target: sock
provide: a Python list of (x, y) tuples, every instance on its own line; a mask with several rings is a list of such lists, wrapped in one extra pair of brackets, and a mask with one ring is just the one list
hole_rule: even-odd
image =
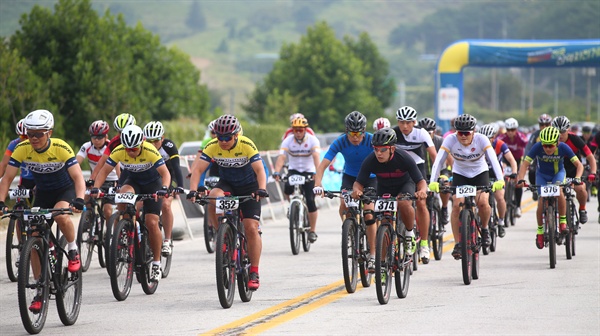
[(427, 246), (427, 247), (429, 246), (428, 241), (429, 240), (425, 240), (421, 239), (420, 244), (420, 246)]
[(75, 241), (71, 242), (70, 242), (67, 244), (68, 250), (76, 250), (76, 251), (78, 250), (77, 245)]
[(251, 266), (250, 269), (250, 273), (257, 273), (258, 275), (258, 267), (256, 266)]
[(154, 261), (153, 260), (152, 265), (156, 265), (160, 266), (161, 264), (161, 262), (159, 261)]
[(579, 208), (580, 212), (581, 210), (585, 211), (586, 209), (586, 205), (584, 204), (582, 205), (580, 205)]
[(560, 216), (559, 221), (560, 224), (564, 224), (562, 223), (566, 224), (566, 216)]
[(542, 226), (538, 226), (537, 230), (537, 234), (544, 234), (544, 227)]
[(414, 232), (413, 230), (407, 230), (406, 235), (408, 237), (415, 237)]
[(505, 219), (502, 218), (498, 219), (499, 225), (504, 226), (504, 220)]

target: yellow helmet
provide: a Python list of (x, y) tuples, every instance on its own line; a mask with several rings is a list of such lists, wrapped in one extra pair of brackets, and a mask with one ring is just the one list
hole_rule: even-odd
[(292, 120), (291, 126), (294, 127), (309, 127), (307, 119), (303, 117), (298, 117), (300, 118), (294, 118), (296, 119)]
[(560, 135), (560, 131), (555, 127), (552, 126), (548, 126), (541, 131), (539, 135), (540, 140), (542, 144), (552, 144), (557, 143)]

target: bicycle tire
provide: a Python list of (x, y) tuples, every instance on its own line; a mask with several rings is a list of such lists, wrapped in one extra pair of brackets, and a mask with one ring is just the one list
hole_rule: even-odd
[(97, 228), (96, 234), (99, 240), (95, 242), (97, 249), (98, 258), (99, 264), (101, 268), (106, 268), (107, 261), (105, 257), (106, 257), (104, 240), (105, 234), (106, 221), (103, 215), (99, 213), (98, 217), (99, 221), (99, 228)]
[[(59, 317), (62, 323), (67, 326), (72, 325), (77, 321), (81, 307), (82, 293), (82, 268), (73, 274), (68, 271), (68, 256), (57, 249), (57, 263), (56, 272), (58, 279), (55, 298)], [(61, 236), (59, 240), (59, 245), (66, 250), (67, 246), (67, 242), (65, 236)]]
[(171, 249), (171, 253), (167, 256), (163, 256), (161, 252), (161, 278), (167, 278), (170, 272), (170, 268), (171, 268), (174, 246), (173, 242), (171, 239), (170, 245)]
[(441, 260), (443, 253), (443, 227), (441, 223), (441, 210), (435, 205), (430, 213), (430, 240), (432, 247), (435, 260)]
[[(31, 334), (37, 334), (43, 329), (47, 316), (49, 301), (49, 285), (41, 286), (42, 305), (39, 312), (34, 313), (29, 310), (29, 306), (37, 293), (37, 290), (31, 286), (39, 281), (34, 278), (33, 271), (31, 265), (32, 251), (45, 251), (47, 248), (41, 238), (30, 238), (25, 242), (22, 250), (20, 259), (17, 285), (19, 309), (22, 323), (25, 329)], [(48, 264), (46, 270), (50, 269)]]
[(404, 245), (405, 244), (401, 236), (397, 236), (398, 244), (398, 251), (395, 252), (398, 259), (394, 259), (397, 263), (397, 268), (394, 275), (395, 281), (396, 292), (398, 297), (402, 299), (407, 297), (410, 282), (411, 270), (411, 264), (415, 262), (410, 256), (406, 254)]
[(6, 242), (5, 249), (6, 261), (7, 275), (11, 282), (17, 282), (18, 278), (18, 266), (17, 262), (19, 259), (23, 244), (19, 239), (19, 232), (18, 228), (22, 227), (21, 223), (22, 219), (18, 218), (11, 217), (8, 224)]
[(469, 235), (470, 219), (471, 221), (470, 212), (464, 209), (460, 213), (460, 220), (461, 248), (461, 261), (462, 269), (463, 281), (465, 285), (470, 285), (472, 280), (472, 252), (470, 240)]
[(141, 241), (137, 246), (137, 250), (135, 254), (137, 261), (136, 265), (138, 268), (140, 276), (140, 283), (145, 294), (150, 295), (155, 293), (160, 282), (154, 282), (150, 281), (151, 272), (154, 256), (153, 252), (150, 246), (149, 235), (148, 231), (144, 231), (142, 235)]
[(491, 213), (489, 229), (491, 241), (491, 245), (489, 247), (490, 252), (494, 252), (497, 250), (498, 236), (498, 227), (499, 225), (498, 220), (498, 216), (495, 204), (495, 202), (494, 201), (494, 206), (492, 207), (492, 211)]
[[(391, 284), (392, 280), (392, 268), (394, 255), (393, 251), (394, 247), (390, 226), (381, 224), (377, 231), (376, 242), (375, 278), (376, 290), (377, 297), (380, 304), (387, 304), (389, 300), (392, 286)], [(381, 278), (385, 275), (385, 279)]]
[(236, 251), (234, 234), (229, 223), (221, 223), (217, 233), (216, 248), (215, 252), (216, 256), (215, 261), (216, 278), (219, 301), (222, 307), (226, 309), (231, 307), (235, 293), (235, 285), (236, 277), (234, 253)]
[(111, 269), (109, 273), (111, 282), (111, 287), (114, 297), (119, 301), (124, 301), (128, 296), (131, 290), (133, 280), (134, 266), (134, 228), (133, 222), (129, 219), (121, 219), (116, 224), (112, 236), (110, 259), (109, 266)]
[(362, 287), (366, 288), (370, 287), (371, 283), (372, 283), (373, 273), (369, 273), (367, 268), (367, 264), (370, 254), (370, 252), (365, 231), (357, 227), (357, 234), (359, 237), (358, 241), (360, 254), (359, 269), (360, 278)]
[(91, 263), (91, 259), (93, 254), (94, 245), (93, 238), (91, 234), (94, 217), (93, 211), (90, 209), (84, 211), (81, 215), (78, 227), (77, 242), (79, 249), (80, 254), (81, 268), (84, 273), (89, 269)]
[(237, 276), (237, 282), (239, 294), (240, 298), (242, 302), (249, 302), (252, 297), (253, 291), (248, 288), (249, 274), (249, 269), (251, 264), (249, 258), (247, 251), (247, 243), (246, 239), (239, 239), (243, 242), (240, 243), (240, 249), (238, 249), (240, 266), (240, 270)]
[(572, 212), (571, 201), (567, 200), (566, 211), (566, 215), (568, 232), (565, 237), (565, 241), (566, 259), (568, 260), (572, 259), (572, 252), (571, 248), (573, 241), (574, 237), (573, 232), (573, 221)]
[(111, 267), (110, 263), (112, 260), (111, 254), (112, 252), (111, 244), (112, 242), (112, 238), (115, 226), (115, 223), (117, 223), (120, 216), (119, 212), (114, 212), (109, 218), (106, 222), (104, 233), (104, 250), (106, 251), (105, 255), (106, 265), (106, 270), (108, 275), (110, 276), (110, 272), (113, 267)]
[(302, 239), (302, 244), (304, 252), (309, 252), (311, 247), (311, 243), (308, 238), (308, 235), (310, 231), (310, 225), (308, 215), (308, 210), (305, 204), (301, 204), (304, 208), (304, 218), (303, 222)]
[(472, 247), (472, 263), (471, 261), (472, 269), (471, 271), (472, 275), (472, 279), (476, 280), (479, 279), (479, 274), (480, 274), (479, 270), (480, 256), (479, 252), (482, 245), (482, 239), (478, 235), (478, 230), (481, 226), (479, 221), (480, 221), (477, 217), (471, 216), (470, 234)]
[(354, 218), (348, 218), (344, 220), (342, 228), (341, 252), (343, 273), (345, 288), (348, 293), (354, 293), (356, 289), (358, 281), (358, 256), (356, 252), (358, 252), (356, 232), (356, 223)]
[(579, 220), (578, 215), (576, 211), (575, 205), (572, 201), (571, 205), (572, 207), (572, 212), (573, 233), (571, 244), (571, 252), (572, 256), (576, 256), (576, 237), (578, 234), (579, 224)]
[(554, 270), (556, 263), (556, 214), (553, 206), (548, 204), (546, 211), (546, 228), (548, 236), (549, 258), (550, 268)]
[(210, 224), (208, 209), (208, 204), (205, 204), (203, 208), (203, 221), (204, 239), (206, 248), (208, 253), (211, 254), (215, 252), (215, 231), (214, 226)]
[(293, 255), (298, 255), (300, 248), (300, 242), (301, 236), (299, 224), (300, 218), (300, 203), (296, 201), (291, 201), (289, 208), (289, 230), (290, 244), (291, 250)]

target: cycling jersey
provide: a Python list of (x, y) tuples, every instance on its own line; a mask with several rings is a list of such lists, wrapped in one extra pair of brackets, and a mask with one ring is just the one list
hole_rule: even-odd
[(408, 153), (413, 159), (415, 163), (420, 164), (425, 162), (424, 160), (425, 156), (423, 146), (425, 146), (425, 148), (434, 147), (434, 144), (429, 133), (425, 129), (415, 126), (411, 132), (407, 135), (403, 134), (398, 126), (396, 126), (392, 129), (396, 132), (397, 137), (397, 141), (396, 146), (408, 152)]
[[(13, 140), (12, 140), (7, 147), (7, 148), (4, 155), (8, 157), (10, 157), (18, 144), (23, 141), (21, 138), (17, 138)], [(21, 179), (32, 180), (34, 179), (33, 174), (27, 168), (25, 164), (22, 164), (20, 168), (20, 175)]]
[[(78, 156), (88, 160), (92, 172), (94, 170), (98, 162), (102, 156), (108, 146), (108, 142), (100, 149), (95, 148), (90, 140), (82, 145), (77, 155)], [(105, 180), (110, 182), (117, 181), (118, 177), (114, 168), (109, 174)]]
[(431, 182), (437, 182), (440, 170), (448, 155), (452, 156), (454, 160), (453, 169), (453, 173), (461, 175), (467, 178), (472, 178), (484, 172), (489, 170), (484, 156), (487, 156), (491, 163), (495, 174), (498, 180), (502, 180), (504, 176), (498, 160), (489, 140), (487, 137), (480, 133), (474, 133), (472, 141), (468, 146), (462, 145), (458, 139), (456, 134), (452, 134), (445, 138), (432, 168)]
[(577, 157), (567, 144), (559, 142), (553, 153), (549, 155), (546, 154), (542, 146), (541, 142), (537, 142), (526, 155), (524, 160), (530, 163), (535, 159), (537, 159), (537, 172), (547, 175), (553, 175), (557, 174), (564, 169), (564, 158), (568, 159), (572, 162), (578, 161)]
[(361, 142), (357, 145), (353, 145), (348, 138), (347, 134), (343, 134), (336, 138), (330, 146), (327, 152), (324, 156), (324, 158), (332, 162), (338, 152), (342, 154), (345, 160), (343, 169), (344, 173), (353, 177), (357, 176), (360, 170), (364, 158), (373, 152), (373, 148), (371, 144), (373, 134), (366, 132)]
[(252, 140), (244, 136), (238, 136), (235, 145), (229, 150), (224, 150), (220, 147), (216, 138), (210, 141), (203, 150), (200, 159), (204, 160), (210, 163), (213, 160), (219, 167), (219, 175), (221, 179), (233, 185), (241, 186), (256, 182), (256, 175), (251, 165), (252, 163), (261, 159), (260, 155)]
[(121, 169), (129, 172), (128, 178), (140, 185), (146, 185), (154, 182), (161, 178), (161, 177), (157, 170), (158, 167), (165, 164), (164, 160), (153, 145), (145, 141), (143, 141), (141, 150), (138, 156), (134, 158), (130, 157), (122, 144), (116, 147), (111, 153), (106, 163), (114, 167), (119, 163), (121, 164)]
[[(501, 140), (498, 139), (494, 139), (493, 143), (492, 141), (492, 146), (494, 149), (498, 162), (502, 162), (504, 155), (510, 152), (510, 150), (506, 144)], [(488, 169), (492, 168), (492, 165), (489, 159), (486, 156), (486, 161), (488, 165)]]
[[(287, 129), (282, 138), (282, 141), (286, 139), (290, 134), (293, 134), (293, 128), (291, 127)], [(309, 127), (306, 128), (306, 133), (311, 135), (315, 135), (315, 132)]]
[[(171, 180), (176, 182), (177, 187), (183, 187), (183, 178), (180, 167), (179, 158), (179, 153), (177, 148), (173, 141), (165, 138), (162, 142), (162, 144), (158, 151), (161, 156), (165, 162), (171, 176)], [(172, 183), (163, 183), (166, 185), (170, 186)]]
[(522, 132), (516, 131), (516, 133), (512, 139), (507, 134), (509, 133), (501, 134), (497, 138), (505, 142), (510, 150), (514, 157), (517, 162), (524, 156), (524, 150), (527, 145), (527, 141), (525, 136)]
[(315, 136), (306, 133), (304, 137), (299, 144), (294, 135), (291, 135), (284, 139), (281, 145), (280, 154), (281, 155), (287, 154), (288, 158), (288, 169), (300, 172), (306, 172), (315, 173), (316, 169), (314, 161), (312, 157), (313, 153), (320, 153), (320, 142)]
[(72, 166), (78, 164), (72, 149), (65, 141), (57, 138), (49, 138), (49, 147), (41, 152), (35, 151), (28, 140), (24, 140), (17, 145), (9, 161), (9, 165), (19, 168), (23, 163), (33, 175), (38, 190), (48, 191), (52, 191), (65, 188), (74, 184), (67, 170)]
[[(436, 153), (439, 152), (442, 143), (444, 138), (438, 135), (434, 134), (432, 140), (434, 144), (435, 149)], [(426, 171), (428, 176), (432, 175), (431, 174), (431, 169), (433, 165), (433, 161), (430, 156), (428, 152), (426, 152)]]
[[(381, 164), (377, 159), (373, 151), (365, 158), (358, 175), (356, 181), (364, 186), (370, 184), (369, 177), (371, 173), (375, 174), (377, 181), (378, 194), (380, 188), (385, 188), (389, 190), (398, 189), (411, 180), (416, 184), (424, 178), (411, 156), (408, 152), (399, 148), (396, 148), (390, 161)], [(415, 191), (413, 186), (412, 191)]]
[[(569, 133), (567, 139), (564, 143), (568, 145), (571, 149), (575, 155), (577, 155), (579, 159), (584, 158), (592, 154), (591, 150), (589, 148), (581, 138), (573, 133)], [(574, 164), (570, 161), (565, 161), (564, 166), (566, 171), (567, 177), (575, 177), (576, 172), (576, 168)]]

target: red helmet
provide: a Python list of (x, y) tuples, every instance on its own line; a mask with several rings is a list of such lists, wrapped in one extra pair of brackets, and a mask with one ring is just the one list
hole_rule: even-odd
[(97, 136), (104, 135), (108, 134), (109, 130), (109, 126), (107, 122), (102, 120), (97, 120), (92, 123), (89, 127), (89, 132), (91, 136)]
[(215, 121), (214, 128), (214, 132), (219, 135), (231, 135), (239, 133), (241, 126), (237, 118), (232, 115), (227, 114), (221, 116)]

